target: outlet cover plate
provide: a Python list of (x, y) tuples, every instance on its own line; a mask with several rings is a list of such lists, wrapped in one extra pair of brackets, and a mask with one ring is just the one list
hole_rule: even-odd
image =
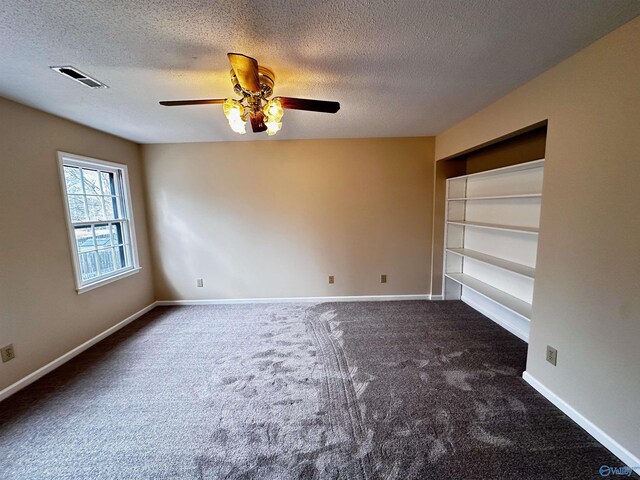
[(557, 363), (557, 350), (551, 346), (547, 346), (546, 357), (547, 362), (551, 363), (555, 367)]
[(14, 348), (12, 344), (10, 344), (0, 349), (1, 354), (2, 362), (5, 363), (15, 358), (15, 352)]

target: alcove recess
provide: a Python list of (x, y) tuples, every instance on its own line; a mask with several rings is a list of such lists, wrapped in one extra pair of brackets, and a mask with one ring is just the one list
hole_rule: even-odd
[[(444, 300), (460, 299), (522, 339), (528, 341), (534, 285), (546, 140), (546, 121), (458, 155), (436, 162), (436, 235), (441, 235), (435, 246), (439, 251), (434, 253), (434, 284), (439, 283)], [(441, 254), (439, 266), (435, 261)]]

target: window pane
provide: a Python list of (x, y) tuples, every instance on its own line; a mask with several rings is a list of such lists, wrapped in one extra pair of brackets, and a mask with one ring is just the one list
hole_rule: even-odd
[(114, 271), (114, 266), (112, 253), (112, 249), (111, 248), (104, 250), (99, 250), (98, 255), (101, 273), (104, 274), (110, 273)]
[(121, 269), (126, 267), (126, 260), (125, 251), (123, 246), (118, 247), (114, 248), (115, 258), (115, 265), (116, 269)]
[(125, 210), (123, 209), (122, 202), (121, 203), (122, 198), (120, 197), (114, 197), (113, 203), (114, 207), (114, 212), (115, 218), (125, 218)]
[(100, 176), (102, 183), (103, 195), (115, 195), (116, 193), (115, 191), (114, 174), (109, 172), (100, 172)]
[(102, 204), (102, 198), (98, 196), (86, 196), (89, 218), (91, 220), (104, 220), (104, 214)]
[(76, 227), (74, 230), (78, 252), (82, 253), (87, 251), (94, 250), (95, 248), (94, 238), (92, 232), (91, 227)]
[(119, 223), (111, 225), (112, 229), (112, 233), (113, 245), (118, 245), (123, 244), (122, 225)]
[(84, 199), (84, 197), (79, 195), (68, 195), (70, 215), (72, 222), (79, 222), (88, 220)]
[(108, 224), (102, 224), (98, 225), (95, 225), (94, 229), (95, 235), (96, 246), (98, 249), (112, 246), (111, 245), (110, 229)]
[(64, 166), (64, 173), (67, 193), (72, 194), (83, 194), (80, 174), (80, 169), (76, 167)]
[(90, 195), (101, 195), (101, 188), (99, 176), (97, 170), (91, 170), (83, 169), (82, 172), (84, 179), (85, 194)]
[(80, 262), (81, 276), (83, 281), (85, 281), (97, 277), (98, 273), (97, 269), (96, 254), (95, 252), (89, 252), (80, 254)]
[(103, 197), (104, 205), (104, 218), (107, 220), (116, 219), (114, 206), (115, 202), (115, 197)]

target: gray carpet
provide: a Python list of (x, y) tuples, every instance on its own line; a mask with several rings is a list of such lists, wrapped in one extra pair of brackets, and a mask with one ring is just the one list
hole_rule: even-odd
[(600, 465), (621, 466), (620, 462), (520, 379), (525, 366), (526, 344), (460, 302), (403, 302), (242, 305), (157, 308), (32, 385), (0, 404), (0, 469), (2, 479), (299, 479), (421, 479), (572, 479), (599, 478)]

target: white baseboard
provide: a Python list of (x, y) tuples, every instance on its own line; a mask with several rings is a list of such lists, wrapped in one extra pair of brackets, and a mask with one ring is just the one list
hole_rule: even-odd
[[(640, 474), (640, 457), (633, 454), (606, 433), (563, 400), (529, 373), (526, 370), (523, 374), (523, 379), (537, 391), (546, 398), (587, 432), (625, 464), (636, 472)], [(608, 466), (615, 467), (613, 464)]]
[(267, 303), (311, 303), (334, 302), (384, 301), (421, 300), (430, 300), (431, 296), (427, 294), (417, 294), (415, 295), (383, 295), (361, 296), (338, 296), (316, 297), (286, 297), (264, 298), (223, 299), (180, 300), (160, 300), (155, 303), (159, 306), (184, 305), (207, 305), (230, 304)]
[(530, 322), (526, 319), (510, 311), (496, 303), (469, 289), (463, 289), (461, 300), (490, 319), (521, 339), (528, 343), (529, 337)]
[(151, 310), (156, 306), (156, 301), (94, 337), (68, 352), (11, 385), (0, 391), (0, 402), (62, 365), (87, 349)]
[(436, 301), (440, 301), (444, 300), (444, 294), (436, 295), (432, 295), (434, 294), (430, 295), (430, 300)]

